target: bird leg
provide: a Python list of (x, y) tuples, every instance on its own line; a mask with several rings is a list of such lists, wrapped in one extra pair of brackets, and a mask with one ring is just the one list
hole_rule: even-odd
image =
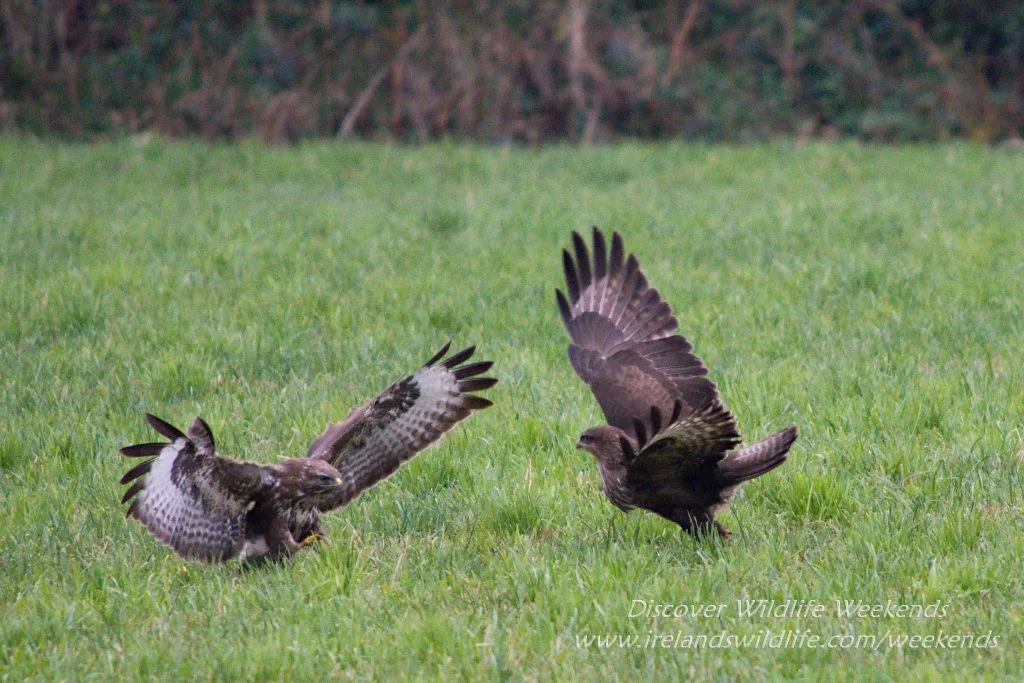
[(267, 542), (269, 546), (269, 554), (274, 557), (294, 554), (303, 548), (322, 539), (322, 535), (315, 533), (311, 534), (304, 538), (302, 542), (296, 542), (291, 532), (288, 522), (278, 516), (271, 523), (267, 535)]
[(718, 522), (714, 520), (712, 516), (705, 511), (696, 511), (685, 510), (671, 518), (684, 530), (696, 538), (701, 539), (717, 534), (723, 539), (727, 539), (731, 536), (731, 532)]

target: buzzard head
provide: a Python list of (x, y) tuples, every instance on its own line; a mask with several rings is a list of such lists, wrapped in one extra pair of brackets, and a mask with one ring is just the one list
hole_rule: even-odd
[(578, 449), (586, 450), (593, 454), (598, 463), (605, 466), (621, 466), (633, 459), (635, 450), (632, 442), (628, 435), (621, 429), (608, 425), (599, 425), (588, 429), (581, 434), (576, 445)]
[(341, 474), (335, 467), (325, 461), (305, 458), (295, 458), (275, 465), (280, 483), (278, 493), (279, 498), (297, 506), (325, 510), (330, 508), (336, 499), (342, 496), (344, 484)]

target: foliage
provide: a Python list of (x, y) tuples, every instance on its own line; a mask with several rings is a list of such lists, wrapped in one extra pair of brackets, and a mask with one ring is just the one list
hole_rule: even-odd
[(929, 140), (961, 135), (987, 141), (1024, 135), (1024, 3), (923, 2), (919, 0), (807, 1), (712, 0), (611, 2), (604, 0), (481, 2), (354, 2), (350, 0), (229, 2), (225, 0), (55, 1), (0, 0), (0, 125), (78, 137), (151, 130), (170, 135), (233, 138), (259, 132), (266, 141), (338, 134), (413, 140), (451, 137), (534, 143), (549, 139), (598, 140), (618, 136), (741, 141), (783, 135), (836, 137), (846, 134), (874, 140)]

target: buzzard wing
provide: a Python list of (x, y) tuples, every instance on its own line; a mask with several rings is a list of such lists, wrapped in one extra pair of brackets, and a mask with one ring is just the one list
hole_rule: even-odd
[(497, 379), (480, 376), (493, 365), (490, 361), (462, 364), (473, 355), (475, 348), (469, 347), (438, 363), (450, 347), (450, 341), (418, 371), (394, 383), (367, 405), (352, 410), (343, 421), (328, 425), (324, 433), (310, 445), (307, 456), (328, 461), (340, 471), (346, 491), (338, 505), (344, 505), (397, 470), (403, 463), (434, 442), (473, 411), (490, 407), (492, 402), (471, 392), (485, 390), (496, 384)]
[(635, 428), (640, 433), (636, 455), (629, 467), (629, 482), (645, 489), (656, 489), (687, 479), (713, 475), (726, 453), (740, 444), (740, 436), (733, 416), (717, 399), (709, 406), (683, 415), (678, 404), (666, 427), (661, 429), (661, 414), (656, 410), (652, 411), (650, 422), (656, 430), (650, 440), (646, 441), (645, 424), (638, 422)]
[(172, 548), (182, 557), (208, 562), (226, 561), (236, 556), (244, 543), (246, 512), (249, 504), (262, 489), (272, 482), (261, 466), (217, 455), (211, 430), (201, 418), (197, 418), (186, 434), (159, 418), (146, 413), (148, 423), (171, 442), (138, 444), (120, 449), (123, 456), (148, 458), (127, 472), (121, 479), (122, 484), (131, 484), (121, 501), (129, 504), (127, 515), (141, 522), (154, 537)]
[(556, 289), (560, 314), (572, 340), (569, 349), (569, 359), (575, 371), (591, 388), (609, 423), (636, 437), (633, 417), (649, 415), (652, 405), (668, 415), (678, 400), (682, 402), (684, 414), (706, 408), (719, 398), (716, 387), (707, 377), (707, 370), (684, 337), (674, 333), (679, 323), (657, 290), (649, 286), (634, 255), (625, 256), (621, 236), (613, 232), (609, 254), (603, 233), (594, 227), (592, 254), (578, 232), (572, 234), (573, 252), (562, 251), (568, 295)]

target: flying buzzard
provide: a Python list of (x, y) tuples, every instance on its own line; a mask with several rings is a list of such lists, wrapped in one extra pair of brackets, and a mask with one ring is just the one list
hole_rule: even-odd
[(700, 359), (691, 353), (692, 345), (675, 331), (679, 323), (656, 289), (649, 286), (634, 255), (625, 256), (621, 236), (613, 232), (609, 254), (603, 233), (594, 227), (592, 255), (578, 232), (572, 234), (574, 255), (563, 249), (563, 261), (568, 294), (555, 290), (560, 313), (572, 341), (567, 352), (573, 369), (590, 387), (609, 423), (583, 431), (576, 446), (595, 455), (605, 495), (620, 509), (644, 508), (672, 521), (696, 536), (713, 530), (727, 538), (730, 532), (713, 519), (715, 512), (727, 503), (742, 482), (762, 475), (782, 463), (797, 435), (796, 427), (784, 429), (755, 444), (740, 448), (740, 434)]
[(471, 393), (493, 387), (497, 379), (480, 376), (492, 367), (490, 360), (464, 364), (474, 353), (471, 346), (438, 363), (450, 347), (450, 341), (416, 372), (393, 384), (367, 405), (352, 410), (344, 420), (330, 425), (310, 446), (306, 456), (268, 465), (241, 461), (218, 454), (210, 427), (198, 416), (186, 434), (151, 414), (145, 416), (150, 425), (170, 442), (137, 444), (120, 449), (123, 456), (148, 458), (124, 474), (120, 483), (131, 484), (121, 501), (129, 504), (126, 514), (142, 523), (153, 535), (185, 558), (208, 562), (287, 556), (325, 535), (320, 514), (342, 506), (398, 469), (400, 465), (434, 442), (473, 411), (492, 406), (491, 401)]

